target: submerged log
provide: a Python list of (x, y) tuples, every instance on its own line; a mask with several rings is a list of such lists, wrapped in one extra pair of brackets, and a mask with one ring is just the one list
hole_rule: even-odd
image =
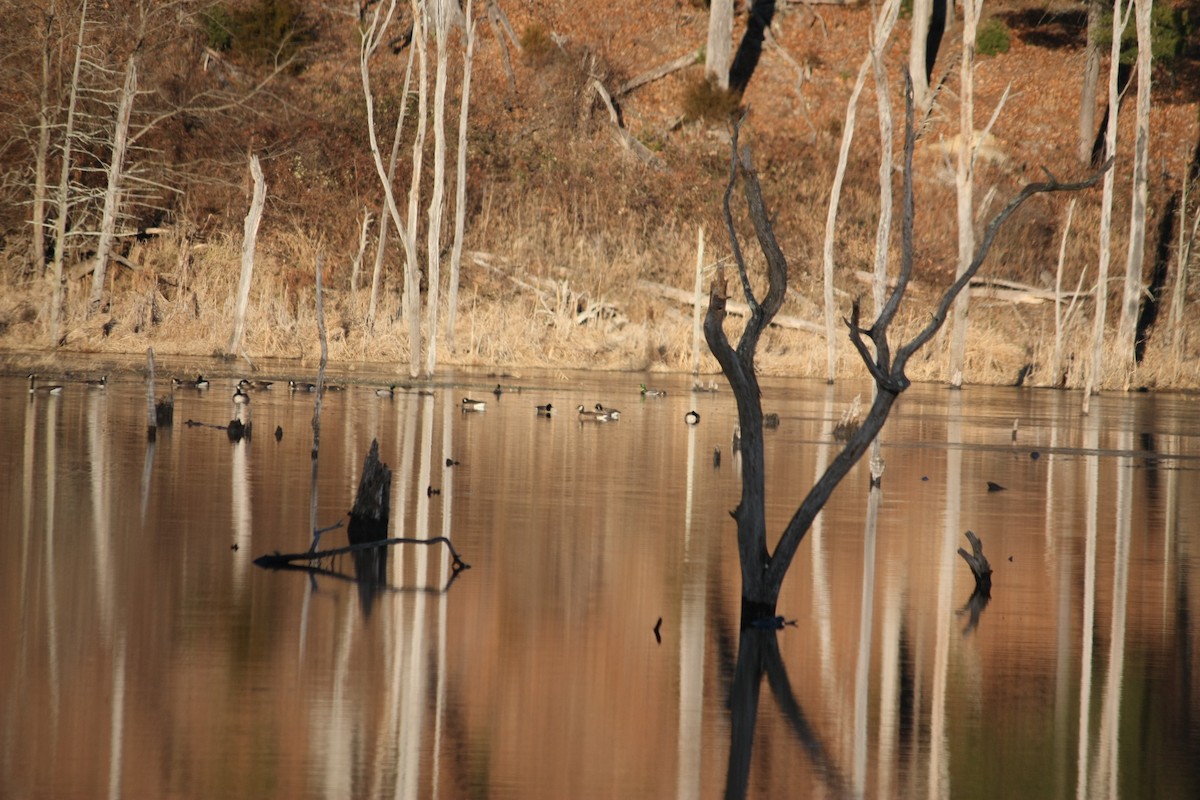
[(446, 537), (437, 537), (426, 539), (401, 537), (361, 543), (323, 551), (307, 551), (300, 553), (282, 554), (278, 552), (258, 557), (253, 563), (257, 566), (264, 568), (277, 569), (294, 567), (306, 563), (346, 554), (366, 551), (375, 548), (384, 548), (400, 544), (418, 544), (423, 545), (444, 544), (449, 550), (453, 559), (452, 568), (455, 573), (470, 568), (470, 564), (466, 563), (456, 551), (450, 539)]

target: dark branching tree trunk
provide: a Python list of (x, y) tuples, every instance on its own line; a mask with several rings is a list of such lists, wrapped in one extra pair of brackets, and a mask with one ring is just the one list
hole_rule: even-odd
[[(735, 395), (741, 431), (742, 498), (732, 515), (737, 523), (742, 579), (742, 624), (773, 615), (783, 580), (798, 548), (824, 504), (879, 434), (897, 398), (911, 384), (904, 370), (912, 356), (934, 336), (944, 322), (953, 302), (981, 268), (1000, 227), (1027, 200), (1040, 193), (1082, 190), (1095, 185), (1112, 161), (1083, 181), (1064, 184), (1048, 173), (1048, 181), (1026, 185), (989, 223), (965, 272), (941, 295), (925, 327), (910, 340), (893, 349), (888, 331), (898, 312), (911, 277), (913, 257), (913, 208), (912, 163), (916, 134), (911, 80), (906, 81), (906, 129), (903, 176), (902, 247), (898, 277), (880, 314), (868, 328), (861, 325), (857, 300), (846, 323), (850, 339), (878, 387), (875, 398), (862, 424), (804, 498), (771, 553), (768, 549), (765, 518), (763, 418), (754, 357), (760, 336), (782, 305), (788, 281), (788, 263), (775, 237), (748, 147), (740, 148), (738, 140), (740, 122), (734, 125), (730, 177), (724, 197), (724, 214), (742, 292), (750, 312), (736, 349), (730, 344), (724, 329), (728, 283), (721, 266), (710, 288), (710, 304), (704, 320), (705, 337)], [(729, 205), (739, 174), (751, 224), (767, 264), (768, 290), (761, 303), (753, 291)]]

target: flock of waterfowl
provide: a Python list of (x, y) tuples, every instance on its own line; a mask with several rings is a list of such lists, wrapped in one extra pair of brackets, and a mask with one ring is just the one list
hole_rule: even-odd
[[(591, 409), (580, 403), (575, 411), (580, 422), (608, 423), (618, 421), (621, 417), (621, 411), (597, 402)], [(253, 380), (242, 378), (235, 384), (232, 399), (234, 405), (243, 406), (251, 404), (251, 391), (264, 391), (272, 389), (273, 381)], [(173, 377), (170, 384), (174, 390), (185, 389), (205, 391), (211, 387), (211, 381), (199, 373), (194, 379)], [(37, 375), (32, 373), (28, 377), (30, 394), (60, 395), (65, 387), (60, 383), (39, 383)], [(460, 406), (464, 413), (477, 413), (487, 411), (487, 401), (463, 397)], [(317, 384), (293, 380), (288, 381), (289, 391), (309, 393), (317, 391)], [(89, 388), (104, 389), (107, 385), (108, 375), (80, 381)], [(643, 383), (639, 387), (643, 398), (657, 398), (666, 396), (666, 391), (650, 388)], [(535, 405), (536, 414), (540, 417), (551, 418), (555, 412), (553, 403)], [(390, 398), (396, 394), (397, 386), (394, 384), (374, 389), (376, 396)], [(694, 410), (689, 410), (685, 416), (685, 422), (689, 425), (697, 425), (701, 416)], [(327, 391), (339, 391), (346, 388), (342, 384), (326, 383), (324, 387)], [(505, 390), (498, 384), (493, 392), (498, 399)]]

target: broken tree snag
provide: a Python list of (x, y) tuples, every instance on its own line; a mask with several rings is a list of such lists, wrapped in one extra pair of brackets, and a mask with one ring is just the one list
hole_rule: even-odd
[(355, 501), (351, 511), (348, 529), (348, 539), (352, 545), (370, 542), (376, 542), (386, 539), (390, 512), (390, 487), (392, 475), (390, 468), (379, 460), (378, 440), (373, 440), (369, 452), (364, 461), (363, 469)]
[(958, 554), (965, 560), (972, 571), (976, 582), (976, 592), (986, 595), (990, 595), (992, 570), (988, 561), (983, 552), (982, 543), (972, 531), (968, 530), (964, 534), (972, 546), (973, 551), (970, 555), (962, 548), (958, 548)]

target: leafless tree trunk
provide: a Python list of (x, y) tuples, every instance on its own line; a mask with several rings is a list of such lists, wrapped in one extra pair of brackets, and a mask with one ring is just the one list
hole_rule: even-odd
[(705, 62), (705, 76), (723, 90), (729, 89), (729, 76), (732, 59), (733, 18), (734, 4), (733, 0), (711, 0), (709, 15), (708, 35)]
[(369, 209), (364, 208), (360, 229), (359, 244), (356, 255), (352, 262), (351, 269), (350, 286), (352, 294), (357, 294), (363, 260), (369, 240), (369, 232), (372, 219), (372, 215)]
[[(958, 261), (955, 276), (961, 276), (970, 264), (975, 247), (973, 191), (974, 178), (973, 165), (975, 151), (974, 108), (973, 101), (975, 46), (978, 18), (983, 0), (964, 0), (961, 61), (960, 66), (960, 133), (956, 177), (958, 240)], [(958, 388), (962, 386), (969, 307), (969, 289), (959, 294), (953, 309), (949, 366), (949, 379), (951, 387)]]
[(53, 25), (53, 14), (46, 14), (42, 31), (41, 64), (41, 82), (39, 87), (38, 122), (38, 137), (35, 151), (34, 182), (31, 215), (31, 268), (35, 274), (41, 275), (45, 268), (46, 203), (47, 195), (47, 165), (50, 147), (51, 125), (50, 92), (52, 80), (53, 50), (50, 39)]
[(1198, 205), (1193, 217), (1189, 235), (1185, 235), (1183, 222), (1186, 218), (1190, 185), (1189, 177), (1186, 169), (1182, 190), (1182, 199), (1180, 205), (1180, 221), (1179, 238), (1176, 254), (1176, 267), (1169, 321), (1172, 334), (1172, 350), (1176, 363), (1182, 358), (1185, 331), (1183, 325), (1187, 283), (1187, 275), (1192, 261), (1191, 256), (1197, 235), (1200, 230), (1200, 205)]
[[(1073, 197), (1068, 207), (1066, 220), (1060, 244), (1055, 281), (1054, 317), (1055, 321), (1054, 342), (1049, 374), (1051, 378), (1051, 385), (1057, 386), (1060, 381), (1060, 373), (1062, 362), (1062, 349), (1063, 329), (1078, 296), (1078, 287), (1065, 316), (1062, 311), (1062, 276), (1070, 230), (1076, 202)], [(1081, 284), (1083, 277), (1082, 272), (1080, 278)]]
[[(721, 265), (710, 289), (710, 302), (704, 325), (706, 339), (734, 393), (742, 435), (742, 497), (733, 514), (738, 530), (738, 545), (742, 577), (742, 624), (773, 615), (784, 577), (803, 537), (837, 485), (851, 470), (881, 430), (897, 398), (910, 384), (905, 372), (908, 362), (940, 329), (956, 297), (980, 269), (1000, 227), (1028, 199), (1040, 193), (1078, 190), (1096, 184), (1099, 174), (1075, 185), (1053, 181), (1026, 185), (988, 225), (972, 261), (954, 283), (943, 292), (923, 329), (893, 352), (888, 332), (905, 296), (912, 272), (913, 252), (912, 158), (916, 135), (911, 83), (907, 88), (901, 262), (895, 285), (878, 316), (869, 327), (861, 326), (856, 302), (846, 323), (852, 343), (875, 382), (877, 393), (863, 424), (808, 492), (771, 552), (767, 548), (761, 401), (754, 360), (759, 337), (783, 303), (788, 277), (788, 264), (775, 238), (748, 148), (740, 151), (737, 125), (733, 132), (731, 170), (724, 201), (725, 218), (742, 291), (751, 311), (736, 349), (728, 341), (723, 327), (728, 284)], [(754, 293), (733, 222), (730, 201), (739, 172), (751, 222), (767, 265), (768, 289), (761, 303)]]
[(117, 217), (119, 212), (122, 176), (129, 130), (130, 117), (137, 90), (137, 55), (131, 55), (127, 63), (125, 80), (118, 103), (113, 135), (111, 156), (108, 166), (108, 177), (96, 254), (93, 266), (92, 283), (87, 311), (88, 317), (98, 310), (102, 301), (107, 262), (111, 251)]
[(86, 25), (88, 0), (83, 0), (80, 12), (80, 21), (70, 88), (66, 126), (64, 130), (54, 236), (55, 250), (52, 273), (53, 286), (51, 306), (50, 347), (57, 347), (59, 342), (59, 330), (61, 322), (63, 295), (63, 269), (66, 246), (66, 228), (70, 194), (70, 175), (72, 148), (75, 132), (75, 114), (78, 95), (85, 29)]
[[(370, 76), (369, 61), (381, 42), (385, 40), (386, 30), (395, 12), (396, 0), (391, 0), (386, 10), (375, 8), (367, 27), (362, 33), (360, 48), (360, 73), (367, 113), (369, 143), (377, 174), (382, 184), (388, 215), (381, 218), (380, 240), (378, 246), (367, 320), (368, 330), (373, 326), (379, 282), (388, 229), (386, 221), (389, 217), (400, 235), (406, 254), (405, 303), (409, 302), (412, 296), (410, 288), (410, 272), (415, 270), (416, 257), (415, 239), (409, 236), (409, 225), (401, 216), (392, 186), (403, 121), (405, 117), (412, 57), (411, 53), (405, 80), (403, 96), (393, 141), (392, 154), (388, 167), (384, 167), (375, 127), (374, 102)], [(411, 344), (419, 354), (420, 335), (419, 326)], [(411, 360), (410, 369), (415, 377), (418, 354)], [(420, 16), (414, 18), (414, 30), (420, 30)], [(410, 203), (409, 214), (415, 214), (415, 210)], [(421, 11), (414, 7), (414, 13)]]
[[(893, 119), (886, 65), (883, 56), (883, 51), (894, 25), (899, 9), (899, 2), (887, 2), (882, 10), (881, 27), (887, 33), (872, 38), (870, 50), (874, 73), (880, 132), (880, 162), (879, 166), (880, 210), (876, 233), (873, 290), (873, 313), (877, 316), (882, 313), (886, 298), (889, 246), (892, 223), (893, 201), (892, 176), (894, 163), (893, 152)], [(876, 439), (872, 444), (871, 467), (872, 483), (877, 485), (882, 476), (883, 462), (880, 441)], [(925, 75), (922, 64), (921, 75)]]
[(417, 129), (412, 152), (412, 178), (410, 184), (406, 241), (406, 254), (407, 258), (404, 287), (405, 297), (405, 316), (408, 322), (410, 343), (410, 377), (416, 377), (419, 373), (421, 345), (420, 290), (419, 262), (416, 254), (417, 224), (424, 145), (426, 136), (428, 94), (425, 13), (426, 5), (424, 0), (413, 0), (413, 39), (418, 65), (418, 102)]
[(919, 113), (923, 113), (928, 107), (931, 101), (927, 69), (927, 45), (933, 8), (932, 0), (912, 0), (908, 72), (912, 78), (914, 89), (914, 101)]
[(453, 350), (455, 343), (455, 335), (462, 252), (465, 229), (466, 191), (467, 138), (469, 103), (474, 54), (476, 27), (477, 23), (473, 16), (472, 0), (467, 0), (465, 11), (467, 22), (466, 26), (463, 59), (463, 71), (457, 144), (454, 236), (451, 255), (451, 274), (449, 284), (448, 313), (446, 329), (448, 346)]
[(253, 270), (257, 235), (265, 200), (265, 180), (258, 157), (252, 154), (249, 162), (253, 183), (253, 190), (251, 204), (244, 222), (244, 234), (242, 247), (241, 270), (233, 329), (226, 352), (232, 356), (236, 354), (240, 346), (245, 324), (245, 316), (248, 308), (249, 294)]
[(1131, 212), (1125, 279), (1117, 339), (1116, 353), (1127, 384), (1131, 380), (1135, 362), (1135, 341), (1137, 333), (1137, 320), (1143, 292), (1143, 272), (1145, 248), (1149, 171), (1149, 127), (1152, 82), (1150, 21), (1153, 0), (1135, 0), (1135, 20), (1138, 46), (1137, 65), (1138, 84), (1136, 109)]
[[(868, 54), (862, 62), (848, 102), (837, 164), (827, 214), (822, 255), (823, 273), (823, 293), (827, 348), (827, 383), (833, 383), (836, 377), (837, 362), (836, 309), (834, 302), (834, 254), (836, 223), (839, 203), (855, 127), (858, 100), (864, 87), (868, 71), (876, 61), (876, 54), (882, 53), (891, 34), (898, 13), (899, 3), (895, 0), (889, 0), (875, 19)], [(877, 91), (886, 92), (886, 87), (877, 87)]]
[(428, 281), (427, 310), (428, 326), (425, 373), (432, 377), (436, 366), (440, 288), (441, 225), (444, 212), (444, 197), (446, 162), (445, 106), (448, 77), (448, 17), (447, 0), (434, 0), (434, 30), (436, 46), (436, 63), (433, 116), (434, 144), (433, 185), (427, 213), (427, 259)]
[[(1115, 178), (1114, 171), (1109, 169), (1104, 176), (1099, 237), (1099, 256), (1092, 341), (1092, 352), (1082, 407), (1083, 414), (1089, 413), (1090, 395), (1097, 390), (1104, 378), (1103, 345), (1107, 309), (1109, 268), (1111, 260), (1112, 213)], [(1127, 24), (1132, 7), (1132, 0), (1116, 0), (1113, 15), (1113, 25), (1108, 86), (1108, 120), (1105, 151), (1110, 159), (1116, 157), (1119, 109), (1118, 78), (1121, 34)]]
[(1103, 16), (1106, 6), (1103, 0), (1087, 0), (1087, 25), (1084, 66), (1078, 127), (1077, 155), (1082, 164), (1090, 163), (1095, 134), (1095, 115), (1101, 52), (1099, 42)]

